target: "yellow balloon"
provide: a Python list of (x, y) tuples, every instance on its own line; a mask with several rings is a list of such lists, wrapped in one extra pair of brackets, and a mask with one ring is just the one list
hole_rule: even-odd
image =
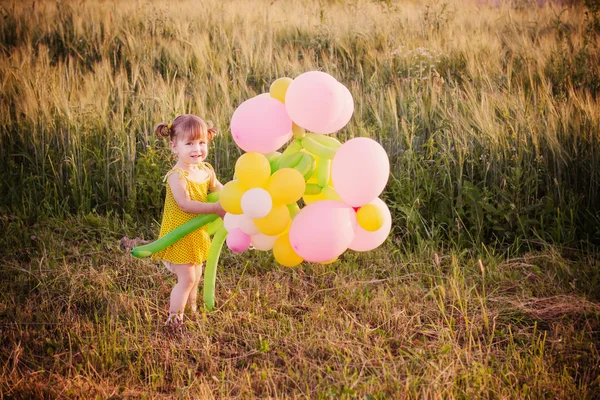
[(219, 198), (221, 205), (226, 212), (233, 214), (242, 214), (241, 201), (242, 195), (246, 192), (238, 180), (234, 180), (225, 184), (221, 190)]
[(253, 220), (259, 231), (264, 234), (270, 236), (275, 236), (281, 234), (291, 222), (290, 212), (287, 206), (282, 204), (282, 205), (274, 205), (268, 215), (262, 218)]
[(235, 166), (235, 174), (241, 185), (246, 189), (261, 187), (264, 187), (268, 180), (271, 172), (270, 164), (267, 158), (262, 154), (254, 152), (250, 152), (244, 154), (237, 159)]
[(274, 204), (287, 204), (296, 202), (301, 198), (306, 188), (306, 183), (302, 174), (293, 168), (284, 168), (275, 172), (269, 179), (266, 186), (266, 189), (271, 196)]
[(287, 77), (283, 77), (276, 80), (271, 84), (269, 92), (271, 97), (276, 99), (285, 104), (285, 97), (287, 90), (289, 86), (293, 80)]
[(376, 205), (372, 204), (367, 204), (359, 208), (357, 212), (357, 222), (361, 227), (367, 231), (373, 232), (379, 230), (383, 225), (384, 221), (384, 217), (382, 212)]
[(336, 257), (332, 259), (327, 261), (320, 262), (320, 264), (324, 265), (331, 264), (338, 260), (338, 257)]
[(288, 234), (281, 234), (276, 240), (273, 249), (273, 254), (276, 261), (283, 266), (292, 267), (299, 265), (303, 260), (293, 249), (290, 242)]

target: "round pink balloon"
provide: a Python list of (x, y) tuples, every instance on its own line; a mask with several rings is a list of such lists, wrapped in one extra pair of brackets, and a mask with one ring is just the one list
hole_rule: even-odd
[(345, 103), (345, 96), (339, 82), (329, 74), (318, 71), (310, 71), (300, 75), (292, 81), (286, 92), (285, 101), (285, 107), (290, 117), (296, 124), (305, 129), (312, 132), (326, 134), (334, 132), (336, 130), (330, 130), (330, 126), (339, 118)]
[(339, 87), (342, 92), (344, 97), (344, 101), (342, 110), (338, 118), (325, 130), (330, 132), (334, 132), (338, 131), (348, 124), (353, 114), (354, 110), (354, 103), (352, 95), (348, 89), (342, 84), (338, 82)]
[(371, 138), (359, 137), (345, 142), (337, 151), (332, 162), (332, 179), (335, 190), (343, 201), (350, 206), (357, 207), (364, 205), (378, 197), (385, 187), (389, 176), (389, 159), (383, 147)]
[(356, 223), (356, 213), (352, 208), (339, 201), (325, 200), (312, 203), (303, 208), (293, 219), (289, 233), (290, 242), (295, 252), (304, 259), (311, 262), (322, 262), (331, 260), (342, 254), (353, 240)]
[(251, 239), (249, 235), (245, 233), (239, 228), (236, 228), (228, 233), (226, 240), (227, 245), (229, 249), (235, 252), (239, 253), (243, 252), (247, 250), (250, 244)]
[(390, 211), (386, 204), (379, 197), (369, 203), (374, 204), (382, 211), (384, 222), (380, 229), (371, 232), (364, 229), (357, 223), (354, 231), (355, 235), (353, 240), (349, 246), (350, 250), (361, 251), (369, 251), (381, 245), (385, 241), (391, 230), (392, 220)]
[(235, 111), (232, 117), (230, 126), (233, 138), (236, 144), (243, 150), (247, 152), (256, 152), (264, 154), (276, 151), (284, 145), (292, 136), (292, 122), (287, 113), (285, 106), (279, 101), (271, 97), (267, 93), (267, 96), (260, 95), (247, 100), (240, 105)]

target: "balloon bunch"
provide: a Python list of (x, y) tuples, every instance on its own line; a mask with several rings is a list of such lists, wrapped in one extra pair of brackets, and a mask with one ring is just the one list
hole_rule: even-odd
[(278, 169), (272, 173), (272, 168), (268, 159), (263, 154), (251, 152), (241, 156), (236, 163), (235, 170), (236, 179), (229, 182), (225, 185), (220, 195), (221, 203), (227, 213), (224, 218), (224, 227), (228, 231), (227, 244), (233, 252), (243, 252), (252, 244), (257, 250), (271, 250), (278, 235), (285, 231), (291, 222), (291, 215), (294, 211), (296, 202), (301, 198), (305, 190), (305, 178), (297, 169), (291, 168)]
[[(227, 213), (221, 226), (218, 220), (212, 223), (213, 239), (207, 262), (204, 290), (204, 297), (207, 308), (212, 309), (214, 302), (214, 278), (217, 261), (224, 241), (233, 252), (244, 252), (251, 246), (255, 249), (265, 251), (273, 250), (274, 259), (282, 265), (292, 267), (304, 261), (323, 263), (334, 262), (345, 250), (366, 251), (376, 248), (384, 242), (391, 229), (391, 214), (385, 203), (378, 197), (386, 185), (389, 175), (389, 161), (385, 150), (374, 140), (362, 137), (352, 139), (342, 144), (335, 138), (327, 135), (341, 130), (349, 121), (355, 108), (350, 91), (329, 74), (311, 70), (293, 79), (281, 78), (273, 82), (268, 92), (244, 101), (234, 112), (230, 126), (233, 140), (245, 153), (236, 162), (234, 180), (225, 184), (220, 194), (220, 202)], [(197, 227), (215, 220), (215, 216), (201, 215), (153, 243), (133, 249), (133, 255), (140, 257), (147, 256), (166, 247)], [(286, 142), (291, 142), (282, 153), (278, 151)]]

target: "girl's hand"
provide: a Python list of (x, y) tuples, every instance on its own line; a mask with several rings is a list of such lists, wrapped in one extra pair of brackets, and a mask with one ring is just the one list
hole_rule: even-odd
[(226, 213), (226, 212), (222, 207), (220, 203), (221, 202), (216, 202), (215, 205), (215, 212), (213, 212), (219, 216), (219, 217), (224, 218), (224, 216)]

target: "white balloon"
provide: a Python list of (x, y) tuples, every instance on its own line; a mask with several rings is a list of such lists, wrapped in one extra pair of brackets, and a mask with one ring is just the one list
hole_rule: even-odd
[(273, 249), (274, 244), (278, 236), (270, 236), (259, 233), (251, 236), (251, 243), (255, 249), (263, 251), (267, 251)]
[(272, 199), (269, 193), (265, 189), (259, 188), (253, 188), (246, 191), (241, 198), (241, 207), (245, 215), (255, 219), (263, 218), (270, 213), (272, 206)]
[(233, 231), (236, 228), (240, 228), (242, 231), (251, 236), (260, 232), (254, 223), (253, 219), (248, 216), (244, 214), (236, 214), (226, 213), (224, 217), (224, 225), (225, 229), (229, 232)]

